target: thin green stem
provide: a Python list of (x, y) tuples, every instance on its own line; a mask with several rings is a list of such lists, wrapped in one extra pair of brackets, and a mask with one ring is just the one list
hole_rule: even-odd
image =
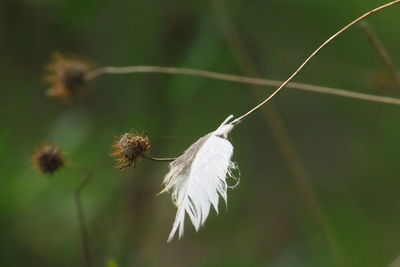
[(85, 213), (83, 207), (81, 197), (81, 193), (85, 187), (89, 184), (93, 177), (92, 171), (86, 167), (82, 165), (72, 163), (68, 163), (70, 167), (83, 171), (86, 175), (85, 179), (79, 184), (74, 193), (75, 202), (78, 219), (80, 230), (82, 246), (83, 254), (86, 267), (92, 267), (92, 260), (89, 240), (85, 217)]

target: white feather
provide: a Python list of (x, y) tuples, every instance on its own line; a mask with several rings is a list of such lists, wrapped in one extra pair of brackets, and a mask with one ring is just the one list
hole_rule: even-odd
[(171, 192), (173, 201), (177, 208), (177, 212), (174, 224), (167, 242), (171, 241), (177, 231), (179, 230), (179, 238), (183, 237), (185, 215), (187, 212), (197, 232), (205, 222), (208, 216), (211, 204), (218, 214), (218, 203), (220, 195), (227, 203), (227, 177), (232, 177), (231, 171), (236, 168), (236, 164), (231, 161), (233, 150), (232, 144), (226, 139), (229, 132), (233, 129), (234, 125), (227, 122), (234, 116), (231, 115), (214, 131), (202, 137), (188, 148), (184, 153), (170, 164), (170, 170), (164, 179), (165, 191)]

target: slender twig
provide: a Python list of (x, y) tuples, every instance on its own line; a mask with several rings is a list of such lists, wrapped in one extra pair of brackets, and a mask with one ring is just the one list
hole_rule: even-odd
[(142, 153), (142, 157), (143, 157), (150, 160), (157, 161), (165, 161), (170, 162), (175, 160), (177, 158), (163, 158), (153, 157), (143, 154)]
[(395, 5), (400, 3), (400, 0), (398, 0), (385, 4), (374, 9), (369, 11), (361, 16), (357, 18), (341, 29), (330, 37), (317, 48), (301, 65), (297, 68), (293, 74), (289, 76), (289, 78), (284, 81), (279, 87), (262, 102), (251, 109), (231, 122), (233, 124), (237, 124), (241, 122), (245, 118), (260, 108), (266, 103), (270, 100), (282, 90), (307, 64), (311, 59), (315, 56), (332, 41), (344, 32), (365, 18), (373, 14), (391, 6)]
[[(276, 108), (271, 103), (262, 113), (271, 130), (281, 152), (288, 165), (292, 178), (297, 186), (301, 196), (305, 201), (315, 218), (320, 227), (334, 258), (339, 265), (343, 265), (342, 257), (331, 230), (325, 217), (322, 211), (316, 194), (310, 181), (308, 173), (300, 158), (299, 154), (282, 118)], [(226, 12), (225, 0), (213, 0), (214, 8), (221, 26), (223, 32), (226, 37), (231, 50), (244, 74), (252, 76), (259, 76), (256, 65), (249, 55), (246, 45), (237, 28)], [(262, 92), (253, 86), (250, 90), (258, 101), (263, 100)]]
[(81, 237), (82, 247), (85, 263), (86, 266), (88, 267), (92, 266), (92, 260), (89, 240), (87, 226), (86, 228), (85, 214), (82, 203), (81, 198), (81, 192), (93, 178), (93, 174), (91, 170), (86, 167), (85, 166), (73, 163), (69, 163), (70, 167), (83, 171), (86, 175), (85, 179), (81, 182), (75, 190), (74, 194), (77, 214), (79, 223)]
[(369, 24), (365, 21), (363, 21), (358, 24), (364, 33), (374, 49), (385, 65), (386, 67), (392, 75), (396, 83), (400, 90), (400, 72), (396, 65), (380, 40)]
[[(138, 66), (116, 67), (108, 66), (106, 67), (101, 67), (87, 74), (86, 79), (91, 80), (103, 74), (117, 74), (140, 73), (151, 73), (172, 74), (187, 75), (225, 81), (256, 85), (276, 87), (282, 84), (283, 81), (272, 80), (235, 75), (225, 74), (188, 68), (164, 67), (162, 66)], [(396, 98), (374, 95), (354, 92), (341, 89), (305, 84), (304, 83), (290, 82), (287, 86), (288, 88), (305, 91), (324, 94), (333, 95), (362, 100), (396, 105), (400, 105), (400, 99)]]

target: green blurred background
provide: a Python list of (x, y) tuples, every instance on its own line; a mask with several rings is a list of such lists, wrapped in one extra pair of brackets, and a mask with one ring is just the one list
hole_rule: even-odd
[[(54, 51), (89, 59), (98, 66), (155, 65), (186, 67), (236, 74), (243, 74), (223, 30), (212, 0), (171, 1), (39, 0), (0, 0), (0, 266), (83, 266), (79, 229), (73, 199), (73, 191), (85, 176), (79, 170), (65, 168), (48, 178), (31, 168), (30, 156), (44, 140), (59, 144), (69, 160), (84, 165), (93, 170), (95, 178), (82, 194), (95, 266), (106, 266), (111, 260), (122, 266), (334, 266), (341, 262), (346, 266), (386, 266), (400, 254), (400, 184), (397, 146), (400, 146), (400, 107), (291, 90), (284, 91), (272, 102), (287, 128), (336, 244), (339, 253), (334, 256), (318, 223), (298, 185), (261, 110), (235, 128), (230, 138), (235, 148), (234, 158), (241, 170), (240, 186), (229, 192), (228, 208), (221, 206), (220, 215), (212, 213), (198, 234), (188, 222), (184, 239), (167, 244), (166, 240), (174, 219), (176, 210), (167, 194), (155, 196), (162, 188), (162, 180), (168, 169), (168, 164), (141, 160), (136, 167), (120, 172), (114, 168), (114, 159), (109, 156), (114, 137), (133, 128), (147, 131), (152, 141), (152, 156), (176, 156), (201, 136), (213, 130), (230, 114), (240, 115), (257, 102), (247, 85), (183, 76), (154, 74), (104, 75), (93, 82), (89, 94), (72, 105), (61, 105), (44, 95), (48, 86), (42, 82), (45, 67)], [(226, 14), (236, 27), (260, 76), (280, 80), (287, 78), (314, 48), (349, 21), (386, 1), (358, 0), (345, 1), (293, 0), (226, 0)], [(383, 64), (359, 28), (355, 27), (333, 43), (308, 65), (296, 81), (374, 94), (399, 96), (400, 88), (391, 85), (392, 81)], [(396, 62), (400, 63), (398, 27), (400, 23), (400, 7), (395, 6), (371, 17), (369, 21)], [(271, 88), (257, 87), (266, 97)]]

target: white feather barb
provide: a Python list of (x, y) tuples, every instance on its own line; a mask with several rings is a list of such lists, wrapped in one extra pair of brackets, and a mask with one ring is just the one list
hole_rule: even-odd
[(171, 192), (173, 201), (177, 208), (177, 212), (173, 227), (167, 242), (171, 241), (177, 231), (179, 232), (179, 238), (183, 237), (185, 215), (188, 214), (197, 232), (205, 222), (209, 214), (211, 204), (218, 214), (218, 203), (220, 195), (227, 203), (227, 192), (228, 186), (226, 181), (228, 177), (232, 177), (232, 170), (236, 168), (236, 164), (231, 161), (233, 150), (232, 144), (227, 140), (227, 136), (234, 126), (234, 125), (227, 122), (233, 118), (231, 114), (216, 130), (202, 137), (188, 148), (184, 153), (170, 164), (170, 170), (164, 179), (165, 191)]

